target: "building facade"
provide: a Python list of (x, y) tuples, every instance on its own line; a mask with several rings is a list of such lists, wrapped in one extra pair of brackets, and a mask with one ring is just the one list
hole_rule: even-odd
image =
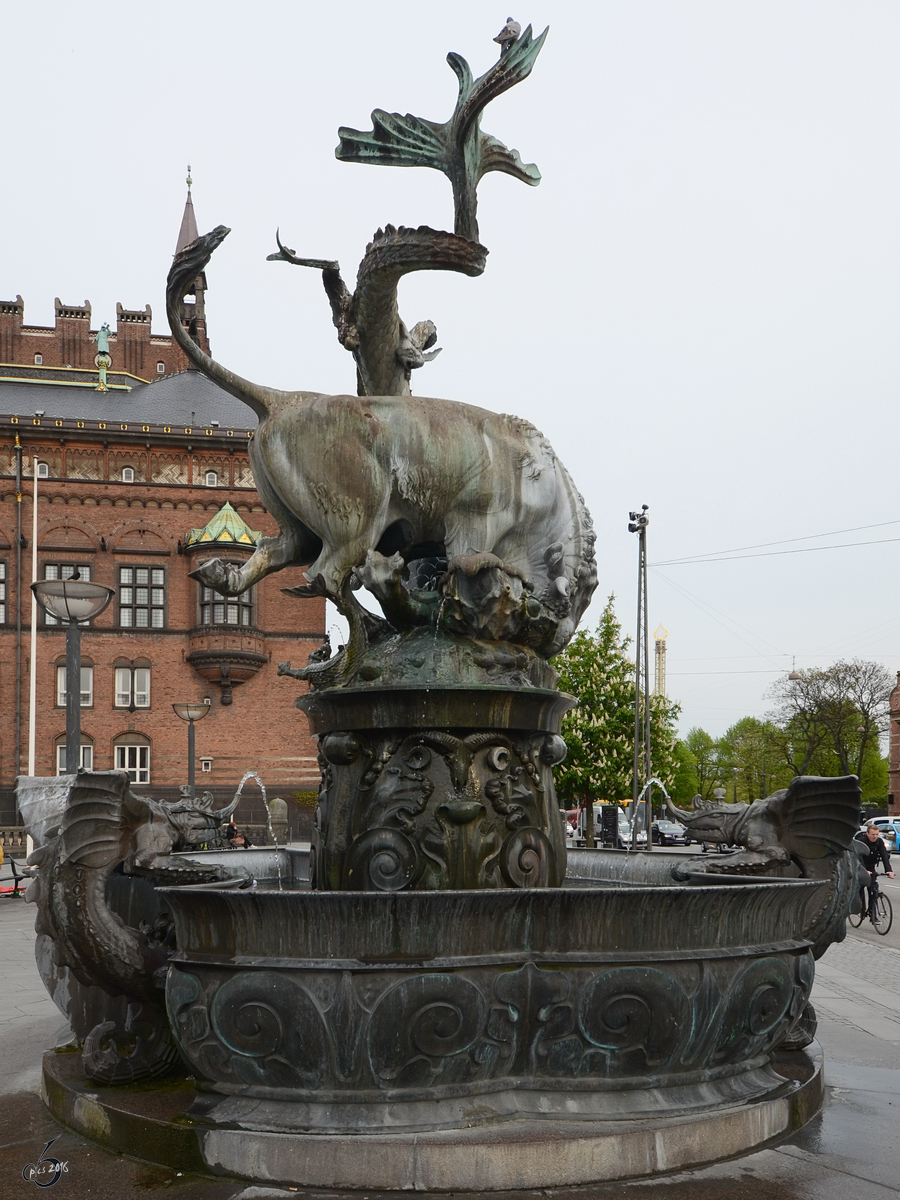
[[(174, 797), (187, 777), (187, 728), (172, 709), (173, 703), (209, 699), (207, 715), (196, 725), (197, 785), (229, 799), (246, 771), (257, 771), (271, 796), (283, 796), (294, 816), (293, 793), (316, 790), (319, 778), (314, 741), (292, 701), (306, 686), (276, 673), (278, 661), (302, 665), (325, 637), (325, 600), (286, 598), (280, 589), (305, 583), (300, 568), (269, 576), (233, 602), (209, 593), (188, 574), (206, 557), (245, 562), (259, 537), (278, 532), (254, 487), (247, 449), (257, 421), (253, 412), (186, 365), (171, 338), (152, 334), (149, 307), (137, 315), (119, 308), (116, 333), (108, 336), (109, 369), (100, 373), (90, 308), (58, 305), (55, 330), (25, 327), (21, 299), (0, 304), (0, 777), (0, 826), (15, 824), (14, 777), (29, 772), (30, 667), (36, 665), (34, 774), (53, 775), (65, 767), (65, 630), (40, 610), (33, 629), (30, 585), (35, 561), (37, 578), (87, 577), (114, 590), (113, 602), (82, 634), (82, 764), (100, 770), (125, 769), (143, 794)], [(196, 340), (207, 347), (203, 280), (186, 302), (182, 318)], [(250, 785), (238, 819), (256, 825), (265, 817)], [(189, 197), (178, 245), (191, 241), (193, 211)], [(37, 477), (37, 538), (33, 539), (35, 473)]]
[(889, 777), (888, 790), (888, 813), (892, 816), (900, 816), (900, 672), (897, 674), (897, 685), (891, 694), (889, 701), (889, 730), (888, 737), (889, 741), (888, 758)]

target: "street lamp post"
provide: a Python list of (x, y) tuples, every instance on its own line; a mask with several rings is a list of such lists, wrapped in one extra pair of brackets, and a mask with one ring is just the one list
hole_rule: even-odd
[(66, 624), (66, 774), (76, 774), (81, 761), (81, 652), (80, 647), (81, 623), (96, 617), (105, 610), (114, 594), (113, 590), (104, 586), (79, 579), (77, 570), (70, 579), (37, 581), (31, 585), (36, 600), (45, 612)]
[[(634, 822), (638, 816), (638, 799), (641, 793), (640, 778), (641, 756), (641, 744), (643, 740), (643, 762), (645, 782), (649, 784), (651, 776), (649, 663), (648, 648), (649, 643), (647, 599), (647, 531), (649, 519), (646, 515), (649, 506), (643, 505), (641, 510), (629, 513), (628, 531), (639, 535), (635, 672), (635, 696), (632, 793), (634, 804)], [(648, 788), (648, 799), (645, 803), (645, 814), (649, 810), (649, 816), (646, 821), (647, 835), (647, 849), (652, 852), (652, 789)], [(642, 723), (641, 714), (641, 703), (642, 691), (644, 706)]]
[(206, 716), (209, 711), (209, 702), (205, 700), (197, 702), (174, 703), (172, 707), (178, 717), (189, 723), (188, 738), (188, 784), (190, 800), (194, 800), (196, 796), (195, 775), (195, 736), (194, 723)]

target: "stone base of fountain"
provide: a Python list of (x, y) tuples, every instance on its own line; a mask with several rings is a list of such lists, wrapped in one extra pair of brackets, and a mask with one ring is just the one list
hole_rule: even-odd
[(172, 1034), (191, 1075), (146, 1082), (139, 1089), (91, 1082), (78, 1052), (46, 1055), (43, 1098), (56, 1119), (112, 1149), (185, 1170), (231, 1175), (258, 1183), (393, 1190), (493, 1191), (629, 1178), (692, 1166), (749, 1151), (796, 1128), (817, 1111), (823, 1094), (819, 1055), (776, 1052), (803, 1015), (814, 975), (810, 942), (801, 934), (802, 915), (824, 882), (746, 882), (742, 885), (598, 887), (383, 893), (243, 890), (218, 884), (158, 889), (174, 918), (178, 948), (169, 961), (165, 1000)]
[(44, 1059), (43, 1099), (56, 1120), (107, 1148), (181, 1171), (233, 1176), (260, 1184), (393, 1191), (447, 1191), (471, 1193), (575, 1185), (634, 1178), (691, 1168), (756, 1150), (797, 1130), (820, 1110), (824, 1093), (822, 1052), (815, 1042), (804, 1051), (776, 1052), (766, 1076), (769, 1090), (764, 1098), (743, 1102), (737, 1094), (711, 1112), (604, 1120), (542, 1119), (533, 1115), (502, 1123), (421, 1133), (300, 1134), (262, 1128), (215, 1127), (204, 1123), (195, 1110), (210, 1098), (196, 1092), (193, 1080), (182, 1077), (134, 1088), (97, 1086), (84, 1078), (78, 1053), (48, 1052)]
[[(559, 886), (565, 875), (566, 849), (551, 767), (567, 753), (560, 732), (561, 717), (574, 701), (554, 689), (482, 686), (346, 688), (303, 696), (297, 701), (318, 740), (323, 771), (310, 858), (310, 880), (317, 890), (447, 890)], [(428, 637), (417, 662), (429, 652), (435, 657), (434, 670), (449, 669), (436, 648), (462, 653), (460, 647)]]

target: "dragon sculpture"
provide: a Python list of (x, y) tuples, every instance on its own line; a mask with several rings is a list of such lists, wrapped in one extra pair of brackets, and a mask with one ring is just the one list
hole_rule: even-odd
[(814, 897), (803, 931), (812, 942), (817, 959), (832, 942), (844, 939), (846, 917), (858, 899), (857, 857), (849, 851), (860, 820), (860, 793), (857, 776), (831, 777), (799, 776), (789, 786), (751, 804), (708, 802), (695, 797), (693, 813), (666, 802), (671, 815), (683, 823), (695, 841), (741, 846), (738, 852), (713, 860), (695, 856), (672, 870), (676, 878), (685, 879), (705, 875), (799, 877), (826, 880), (830, 886)]
[(179, 1061), (166, 1018), (163, 991), (168, 960), (174, 946), (174, 933), (168, 911), (154, 890), (159, 885), (211, 882), (234, 876), (235, 872), (181, 858), (177, 852), (221, 847), (220, 826), (235, 809), (237, 801), (215, 810), (209, 793), (193, 803), (187, 796), (172, 805), (133, 794), (126, 772), (78, 772), (72, 779), (56, 826), (45, 824), (40, 831), (46, 838), (27, 860), (34, 877), (25, 897), (37, 905), (38, 967), (49, 992), (71, 1022), (82, 1051), (86, 1075), (97, 1082), (121, 1082), (152, 1078), (168, 1073)]

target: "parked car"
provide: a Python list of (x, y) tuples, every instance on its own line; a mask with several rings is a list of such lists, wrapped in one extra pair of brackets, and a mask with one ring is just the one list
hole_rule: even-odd
[(686, 828), (679, 822), (664, 820), (653, 821), (651, 828), (653, 841), (661, 845), (673, 845), (677, 844), (690, 845), (692, 840)]
[(627, 817), (620, 815), (618, 819), (618, 849), (626, 849), (630, 845), (632, 833)]

